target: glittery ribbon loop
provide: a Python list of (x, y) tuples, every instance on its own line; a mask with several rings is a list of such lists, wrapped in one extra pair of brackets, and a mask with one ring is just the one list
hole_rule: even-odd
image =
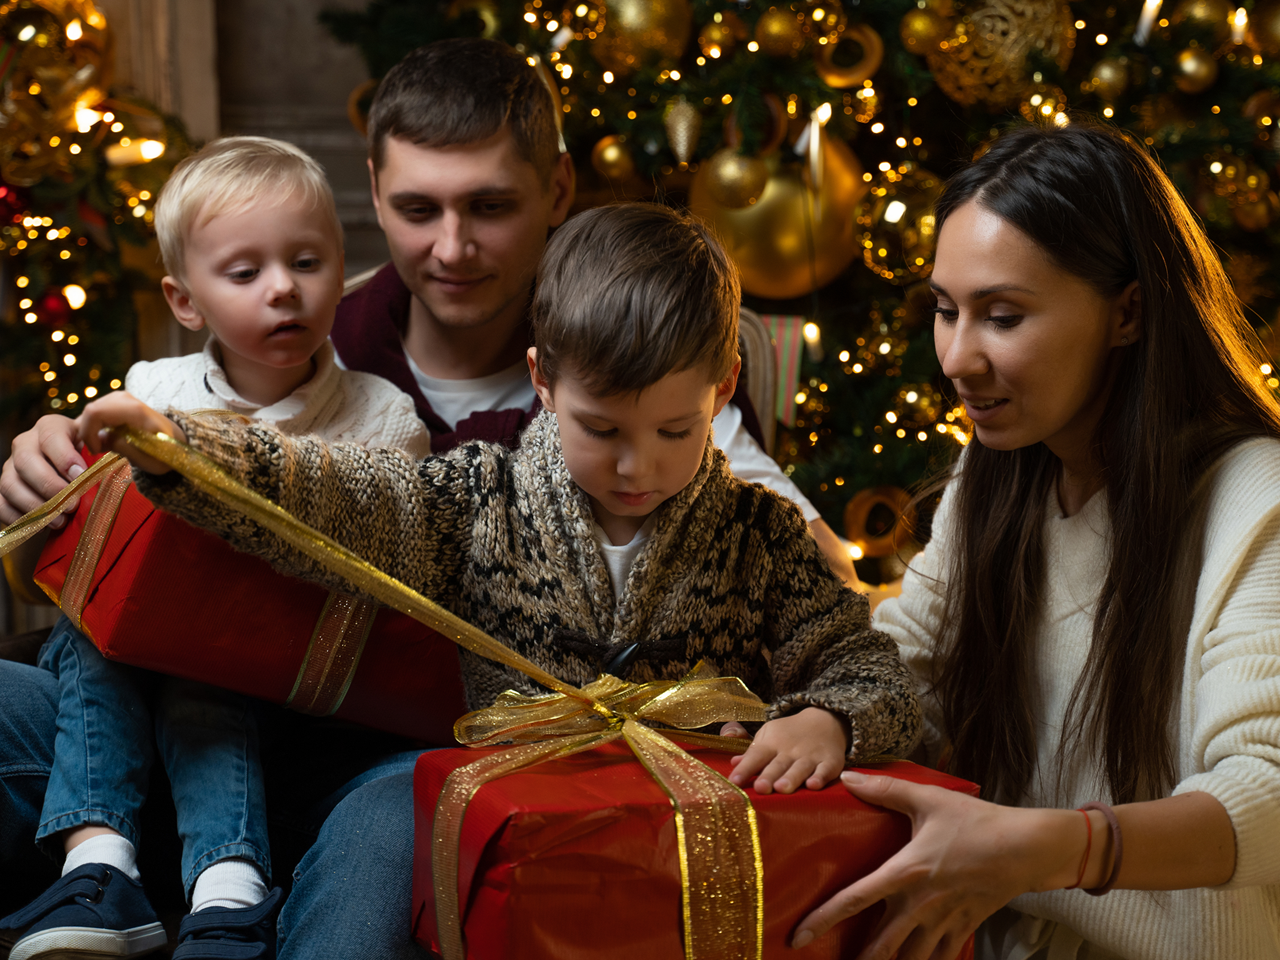
[(132, 477), (131, 466), (126, 462), (120, 462), (109, 470), (94, 499), (79, 540), (74, 551), (58, 601), (61, 611), (80, 628), (84, 606), (89, 595), (94, 573)]

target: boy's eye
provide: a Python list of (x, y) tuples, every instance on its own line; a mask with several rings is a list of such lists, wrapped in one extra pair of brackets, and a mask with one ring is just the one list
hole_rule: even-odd
[(295, 267), (300, 270), (309, 271), (315, 270), (319, 268), (321, 264), (320, 258), (312, 256), (298, 258), (295, 262)]
[(617, 429), (613, 428), (606, 430), (597, 430), (582, 422), (582, 429), (590, 436), (598, 438), (606, 438), (612, 436), (617, 433)]
[(674, 440), (680, 440), (688, 437), (693, 433), (693, 428), (689, 427), (682, 431), (676, 432), (661, 430), (658, 432), (662, 437)]
[(259, 271), (255, 268), (245, 267), (230, 271), (227, 276), (235, 282), (247, 282), (253, 279)]

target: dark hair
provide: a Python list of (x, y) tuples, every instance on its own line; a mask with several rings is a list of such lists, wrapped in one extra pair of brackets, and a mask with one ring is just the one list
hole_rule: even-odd
[(412, 51), (391, 69), (381, 81), (371, 105), (368, 122), (369, 149), (375, 171), (382, 168), (387, 136), (403, 137), (416, 144), (437, 147), (475, 143), (493, 136), (509, 124), (519, 157), (533, 164), (544, 178), (548, 178), (560, 154), (555, 105), (543, 79), (523, 55), (501, 42), (483, 39), (449, 39), (435, 42)]
[[(1091, 648), (1068, 707), (1058, 768), (1084, 744), (1100, 744), (1105, 780), (1117, 803), (1162, 796), (1175, 783), (1176, 763), (1169, 732), (1189, 617), (1186, 558), (1195, 551), (1196, 482), (1226, 450), (1247, 437), (1280, 434), (1280, 410), (1262, 386), (1255, 338), (1211, 244), (1182, 198), (1158, 164), (1129, 136), (1111, 128), (1075, 123), (1065, 128), (1022, 126), (998, 138), (987, 152), (949, 182), (935, 209), (938, 230), (960, 206), (972, 200), (1028, 235), (1062, 268), (1110, 298), (1139, 281), (1142, 336), (1120, 352), (1116, 375), (1094, 441), (1110, 513), (1109, 565), (1096, 609)], [(954, 556), (947, 595), (947, 634), (941, 639), (933, 678), (953, 747), (953, 771), (981, 782), (989, 797), (1016, 803), (1028, 788), (1036, 766), (1032, 641), (1044, 603), (1043, 513), (1061, 465), (1043, 443), (1008, 451), (990, 450), (974, 439), (958, 467)]]
[(705, 224), (691, 216), (654, 203), (626, 203), (592, 208), (572, 218), (552, 236), (541, 262), (531, 313), (540, 373), (551, 383), (567, 368), (582, 379), (588, 391), (601, 396), (638, 392), (671, 373), (705, 365), (713, 383), (726, 378), (738, 356), (739, 281), (736, 268)]

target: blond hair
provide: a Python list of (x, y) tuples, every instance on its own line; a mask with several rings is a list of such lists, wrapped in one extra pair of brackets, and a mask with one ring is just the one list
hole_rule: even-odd
[(553, 234), (539, 267), (531, 314), (540, 373), (552, 384), (565, 371), (583, 380), (588, 391), (598, 396), (637, 393), (671, 373), (702, 366), (713, 384), (727, 377), (738, 358), (739, 281), (737, 269), (706, 224), (691, 216), (654, 203), (621, 203), (590, 209), (575, 216)]
[(181, 281), (185, 278), (184, 261), (185, 241), (198, 220), (206, 222), (218, 214), (241, 211), (256, 204), (270, 206), (299, 195), (304, 201), (319, 206), (331, 222), (339, 247), (342, 243), (342, 232), (331, 188), (319, 163), (294, 145), (274, 139), (254, 136), (235, 136), (215, 140), (178, 164), (164, 187), (155, 207), (155, 222), (161, 254), (167, 273)]

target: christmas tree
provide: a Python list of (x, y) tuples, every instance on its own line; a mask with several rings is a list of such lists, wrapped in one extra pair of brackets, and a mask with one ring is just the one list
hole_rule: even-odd
[[(934, 246), (932, 206), (942, 182), (1013, 120), (1063, 125), (1083, 115), (1124, 127), (1154, 149), (1204, 222), (1268, 348), (1276, 302), (1277, 265), (1271, 255), (1280, 204), (1269, 180), (1278, 157), (1272, 128), (1280, 115), (1280, 0), (1259, 0), (1237, 8), (1222, 0), (1149, 0), (1122, 5), (1102, 0), (1023, 0), (872, 0), (846, 5), (839, 0), (580, 0), (373, 0), (364, 11), (330, 11), (322, 17), (338, 39), (359, 45), (375, 79), (415, 46), (449, 36), (492, 36), (513, 44), (542, 72), (561, 112), (564, 139), (577, 164), (582, 205), (629, 197), (684, 204), (716, 225), (742, 270), (746, 303), (770, 319), (779, 340), (803, 340), (794, 392), (788, 390), (775, 454), (829, 521), (870, 555), (893, 553), (892, 538), (883, 536), (912, 486), (953, 457), (970, 436), (961, 410), (948, 400), (932, 345), (929, 277)], [(1266, 364), (1257, 373), (1274, 390), (1280, 383)]]

